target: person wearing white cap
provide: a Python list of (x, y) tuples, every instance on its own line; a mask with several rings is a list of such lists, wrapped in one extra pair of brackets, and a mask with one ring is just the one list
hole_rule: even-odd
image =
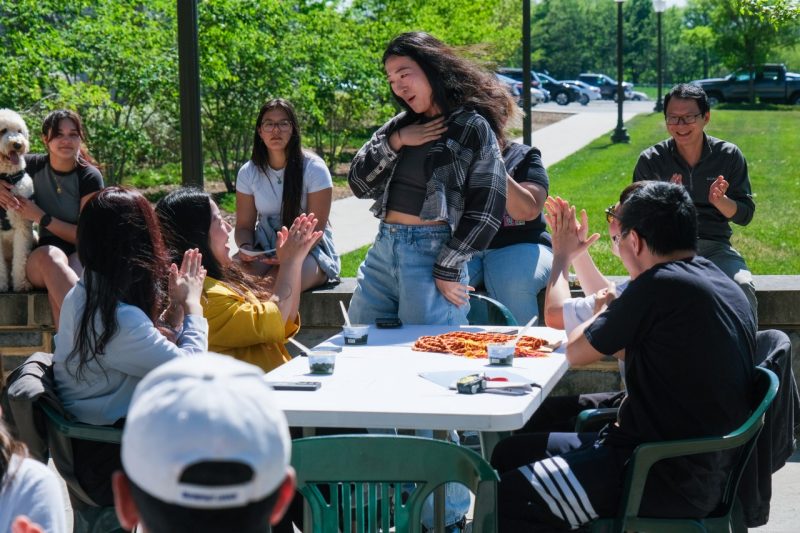
[(191, 358), (180, 358), (162, 365), (147, 375), (136, 388), (123, 433), (121, 454), (123, 470), (113, 474), (113, 486), (116, 511), (122, 527), (130, 529), (138, 523), (140, 531), (151, 533), (263, 532), (280, 520), (294, 495), (295, 475), (290, 463), (291, 441), (285, 416), (277, 407), (263, 373), (258, 367), (218, 354), (205, 354)]

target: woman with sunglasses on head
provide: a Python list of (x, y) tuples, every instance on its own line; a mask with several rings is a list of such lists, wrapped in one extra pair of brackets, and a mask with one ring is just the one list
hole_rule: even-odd
[(56, 330), (58, 329), (62, 303), (67, 293), (77, 282), (82, 268), (76, 252), (77, 227), (78, 217), (81, 209), (91, 195), (103, 188), (104, 184), (97, 162), (93, 159), (85, 145), (86, 134), (81, 117), (74, 111), (62, 109), (50, 112), (42, 122), (41, 137), (47, 154), (29, 154), (25, 156), (26, 170), (34, 182), (35, 200), (16, 197), (4, 188), (0, 188), (0, 205), (5, 209), (16, 209), (25, 218), (39, 225), (39, 242), (28, 258), (26, 269), (27, 277), (33, 287), (46, 289)]
[[(590, 235), (588, 231), (588, 218), (585, 211), (580, 212), (580, 222), (576, 216), (576, 208), (564, 199), (549, 197), (545, 204), (547, 212), (545, 217), (551, 229), (553, 248), (553, 267), (545, 298), (545, 321), (547, 326), (565, 330), (567, 334), (591, 317), (625, 290), (628, 280), (616, 286), (600, 272), (589, 254), (589, 247), (601, 237), (596, 233)], [(559, 431), (571, 432), (575, 426), (575, 419), (583, 409), (616, 407), (624, 396), (623, 392), (613, 391), (569, 396), (548, 396), (519, 433)], [(621, 207), (630, 195), (645, 183), (637, 182), (627, 186), (620, 194), (619, 201), (605, 210), (612, 251), (613, 255), (619, 256), (618, 242), (620, 231), (619, 217), (621, 213)], [(569, 288), (568, 277), (570, 264), (574, 269), (586, 297), (573, 298)], [(624, 363), (620, 360), (620, 374), (624, 377)]]
[(381, 220), (379, 234), (358, 271), (357, 284), (350, 306), (350, 321), (371, 324), (377, 317), (396, 317), (409, 324), (466, 324), (470, 290), (466, 263), (472, 254), (486, 248), (499, 228), (506, 201), (506, 176), (498, 140), (503, 138), (503, 124), (516, 105), (506, 90), (494, 77), (458, 55), (448, 46), (425, 32), (400, 34), (390, 42), (383, 56), (383, 65), (393, 96), (404, 110), (381, 127), (355, 156), (348, 177), (349, 183), (356, 196), (376, 199), (371, 211)]
[[(322, 285), (331, 280), (339, 280), (340, 260), (334, 248), (329, 216), (331, 207), (333, 185), (330, 173), (323, 160), (314, 154), (302, 148), (301, 136), (295, 111), (289, 101), (279, 98), (267, 101), (262, 107), (256, 121), (251, 159), (239, 170), (236, 185), (236, 223), (234, 236), (244, 268), (249, 274), (276, 277), (280, 262), (275, 254), (277, 231), (284, 226), (289, 228), (298, 216), (307, 213), (316, 217), (318, 229), (324, 234), (302, 264), (301, 291)], [(256, 251), (270, 251), (266, 254), (254, 255)]]

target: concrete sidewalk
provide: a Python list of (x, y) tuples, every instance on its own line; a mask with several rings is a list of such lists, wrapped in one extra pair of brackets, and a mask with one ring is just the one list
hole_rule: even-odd
[[(551, 166), (587, 145), (595, 139), (608, 134), (615, 128), (617, 119), (616, 106), (609, 102), (597, 102), (583, 108), (575, 106), (552, 106), (547, 108), (547, 112), (563, 112), (571, 116), (560, 121), (533, 132), (533, 145), (540, 149), (545, 167)], [(364, 200), (350, 197), (334, 201), (331, 209), (330, 220), (333, 227), (334, 244), (338, 253), (342, 255), (371, 243), (376, 235), (379, 222), (369, 210), (374, 200)], [(635, 115), (652, 111), (653, 102), (626, 102), (623, 117), (624, 121), (630, 120)], [(521, 138), (514, 141), (521, 142)]]

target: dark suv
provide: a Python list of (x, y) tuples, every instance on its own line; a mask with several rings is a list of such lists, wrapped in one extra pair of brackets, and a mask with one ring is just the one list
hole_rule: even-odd
[[(578, 80), (600, 88), (602, 99), (616, 100), (617, 96), (617, 81), (604, 74), (583, 73), (578, 76)], [(624, 81), (622, 82), (625, 100), (633, 98), (633, 84)]]

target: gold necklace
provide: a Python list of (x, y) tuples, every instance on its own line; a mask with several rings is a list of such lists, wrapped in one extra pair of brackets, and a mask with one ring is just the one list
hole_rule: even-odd
[(62, 193), (62, 189), (60, 180), (53, 171), (52, 173), (51, 171), (51, 177), (56, 189), (56, 193), (60, 195)]

